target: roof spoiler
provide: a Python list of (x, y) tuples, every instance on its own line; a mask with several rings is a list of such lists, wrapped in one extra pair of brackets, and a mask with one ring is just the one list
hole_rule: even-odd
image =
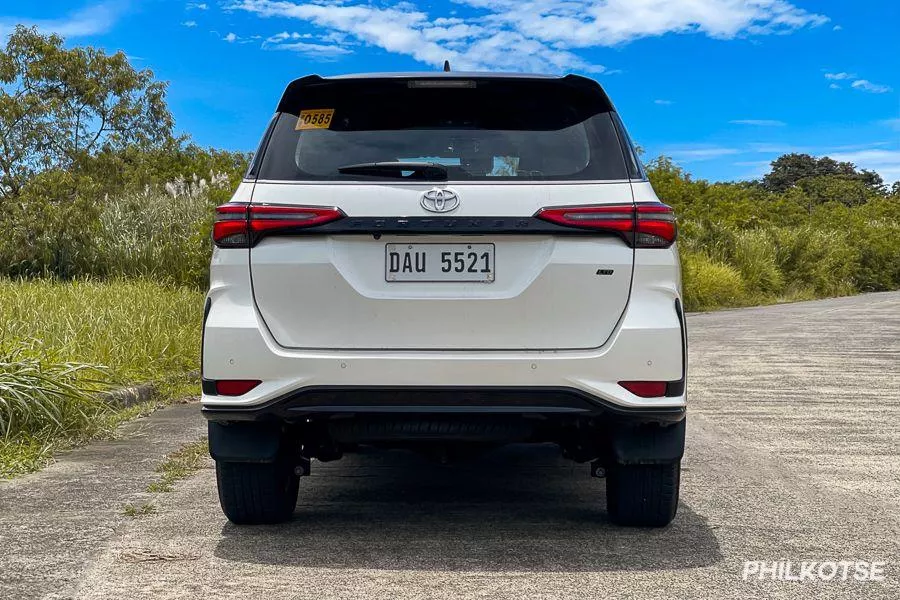
[(460, 79), (480, 81), (509, 81), (534, 80), (545, 81), (550, 85), (557, 84), (600, 95), (599, 100), (606, 105), (608, 111), (615, 110), (607, 94), (600, 84), (594, 80), (580, 75), (569, 74), (558, 78), (505, 74), (450, 72), (437, 72), (435, 73), (421, 73), (373, 75), (368, 76), (336, 78), (327, 78), (314, 74), (299, 78), (288, 84), (278, 104), (277, 112), (290, 112), (291, 108), (297, 105), (301, 92), (322, 86), (345, 85), (362, 82), (370, 84), (405, 81), (419, 79)]

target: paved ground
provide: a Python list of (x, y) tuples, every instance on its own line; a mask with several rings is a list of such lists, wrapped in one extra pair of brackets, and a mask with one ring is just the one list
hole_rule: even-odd
[[(164, 452), (200, 435), (202, 424), (193, 407), (174, 407), (131, 427), (142, 431), (141, 437), (74, 452), (41, 473), (0, 485), (0, 598), (483, 598), (891, 598), (900, 598), (900, 292), (690, 316), (691, 362), (689, 436), (679, 516), (666, 530), (630, 530), (610, 526), (604, 513), (604, 483), (588, 477), (587, 467), (560, 461), (551, 448), (508, 448), (482, 463), (440, 467), (403, 453), (366, 454), (315, 468), (313, 476), (304, 480), (295, 519), (284, 527), (234, 528), (218, 510), (211, 468), (179, 484), (175, 492), (151, 497), (159, 513), (130, 520), (121, 514), (123, 503), (142, 501), (150, 467)], [(886, 580), (880, 583), (743, 581), (744, 560), (847, 560), (886, 561)]]

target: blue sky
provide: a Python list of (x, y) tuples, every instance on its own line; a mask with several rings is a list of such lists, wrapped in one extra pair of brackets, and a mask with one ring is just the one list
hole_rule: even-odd
[(373, 71), (432, 70), (449, 58), (454, 68), (587, 74), (603, 83), (647, 158), (666, 153), (696, 176), (715, 180), (748, 179), (764, 174), (771, 159), (790, 151), (827, 155), (878, 171), (889, 181), (900, 180), (900, 3), (896, 0), (823, 1), (799, 0), (439, 0), (415, 3), (391, 0), (89, 0), (27, 2), (0, 0), (0, 32), (5, 36), (16, 22), (63, 34), (69, 44), (89, 44), (126, 52), (137, 66), (152, 69), (159, 78), (170, 82), (169, 101), (179, 129), (201, 144), (240, 150), (252, 150), (287, 81), (302, 75)]

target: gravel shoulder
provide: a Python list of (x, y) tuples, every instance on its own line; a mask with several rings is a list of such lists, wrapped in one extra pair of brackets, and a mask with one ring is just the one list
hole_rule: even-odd
[[(217, 505), (214, 472), (208, 467), (153, 500), (158, 513), (131, 519), (122, 514), (123, 503), (144, 501), (153, 468), (166, 453), (201, 436), (204, 430), (196, 405), (171, 407), (130, 426), (124, 439), (72, 452), (43, 472), (0, 485), (0, 597), (21, 598), (493, 598), (879, 598), (900, 598), (900, 293), (885, 293), (804, 303), (691, 315), (688, 443), (678, 518), (664, 531), (615, 528), (605, 519), (603, 482), (588, 476), (588, 467), (560, 460), (552, 447), (508, 447), (480, 462), (439, 466), (403, 452), (362, 453), (334, 463), (314, 464), (313, 476), (303, 481), (295, 519), (283, 526), (237, 528), (227, 523)], [(846, 560), (886, 561), (886, 579), (881, 583), (744, 581), (741, 576), (744, 560)]]

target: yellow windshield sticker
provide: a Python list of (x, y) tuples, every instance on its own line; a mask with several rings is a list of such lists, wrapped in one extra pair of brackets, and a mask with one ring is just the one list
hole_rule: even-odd
[(311, 109), (301, 111), (295, 128), (296, 130), (319, 129), (328, 129), (332, 121), (334, 109)]

